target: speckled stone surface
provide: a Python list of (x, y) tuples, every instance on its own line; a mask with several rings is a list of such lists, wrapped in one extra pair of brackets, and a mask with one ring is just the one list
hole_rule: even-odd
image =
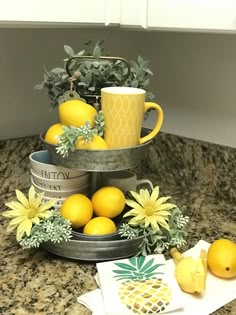
[[(147, 148), (146, 154), (140, 167), (135, 170), (139, 177), (145, 177), (151, 179), (154, 185), (160, 185), (162, 194), (170, 194), (175, 202), (191, 217), (188, 226), (189, 239), (188, 247), (195, 245), (200, 238), (210, 242), (217, 238), (226, 237), (236, 242), (236, 206), (235, 202), (236, 186), (236, 149), (216, 145), (166, 134), (160, 133)], [(75, 261), (55, 256), (41, 249), (35, 250), (23, 250), (17, 245), (14, 234), (6, 232), (7, 220), (0, 215), (0, 314), (9, 315), (29, 315), (33, 314), (42, 315), (87, 315), (91, 314), (86, 308), (77, 303), (76, 298), (80, 295), (96, 288), (94, 277), (96, 270), (94, 263)], [(8, 200), (13, 198), (15, 187), (26, 191), (30, 184), (30, 177), (29, 154), (42, 148), (39, 137), (34, 137), (0, 141), (0, 171), (1, 183), (0, 192), (1, 196), (0, 205), (0, 211), (6, 210), (4, 203)], [(236, 314), (236, 300), (215, 311), (214, 315)]]

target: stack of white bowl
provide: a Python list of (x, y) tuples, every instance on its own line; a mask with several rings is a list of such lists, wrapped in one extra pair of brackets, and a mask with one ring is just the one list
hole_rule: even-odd
[(67, 197), (71, 195), (80, 193), (81, 194), (88, 195), (90, 191), (90, 177), (89, 172), (83, 171), (67, 168), (60, 166), (54, 165), (51, 160), (50, 154), (46, 149), (41, 151), (37, 151), (30, 154), (31, 176), (31, 182), (35, 189), (36, 193), (44, 193), (44, 199), (49, 200), (52, 198), (57, 198), (58, 200), (56, 207), (59, 208)]

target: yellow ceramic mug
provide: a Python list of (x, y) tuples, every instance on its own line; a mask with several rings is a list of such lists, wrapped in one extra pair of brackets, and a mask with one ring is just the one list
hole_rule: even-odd
[[(133, 147), (146, 142), (155, 137), (161, 128), (163, 121), (163, 113), (162, 108), (158, 104), (151, 102), (145, 102), (145, 97), (146, 91), (140, 88), (124, 87), (107, 87), (101, 89), (101, 107), (104, 114), (105, 126), (105, 131), (104, 138), (109, 148), (120, 148)], [(147, 135), (140, 138), (144, 114), (148, 109), (153, 109), (157, 111), (157, 120), (154, 129)]]

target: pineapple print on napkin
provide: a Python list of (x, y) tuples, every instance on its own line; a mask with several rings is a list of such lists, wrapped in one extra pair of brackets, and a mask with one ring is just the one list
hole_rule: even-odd
[(166, 271), (166, 262), (163, 255), (150, 255), (148, 256), (141, 256), (125, 259), (101, 263), (97, 263), (99, 281), (102, 293), (105, 311), (105, 315), (114, 315), (151, 314), (153, 315), (172, 311), (184, 307), (184, 296), (172, 274), (168, 274)]

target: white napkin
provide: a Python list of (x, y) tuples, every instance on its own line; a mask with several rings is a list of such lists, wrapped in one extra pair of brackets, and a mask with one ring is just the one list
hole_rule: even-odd
[[(176, 280), (169, 271), (166, 265), (166, 261), (163, 255), (154, 254), (146, 256), (134, 257), (112, 261), (97, 263), (98, 276), (104, 304), (105, 314), (110, 315), (132, 315), (135, 313), (130, 310), (126, 304), (132, 303), (130, 307), (134, 307), (134, 304), (141, 305), (139, 300), (143, 294), (144, 295), (151, 294), (154, 299), (156, 294), (154, 293), (160, 294), (158, 288), (152, 293), (151, 285), (160, 285), (160, 290), (161, 290), (165, 290), (165, 297), (169, 295), (169, 300), (165, 306), (166, 301), (164, 299), (161, 309), (152, 315), (170, 312), (184, 306), (184, 296), (178, 285)], [(149, 285), (143, 288), (145, 284), (141, 281), (132, 282), (132, 279), (127, 278), (127, 274), (124, 279), (124, 273), (128, 273), (129, 277), (136, 273), (140, 269), (143, 275), (148, 271), (153, 273)], [(122, 303), (119, 293), (123, 289), (126, 291), (121, 294), (126, 301)], [(143, 302), (147, 302), (146, 298), (142, 298)], [(130, 268), (133, 268), (134, 271), (131, 272)], [(139, 293), (134, 293), (136, 289)], [(160, 300), (160, 295), (156, 297)], [(124, 287), (129, 287), (129, 290), (128, 290)], [(141, 264), (139, 268), (137, 266)], [(128, 294), (129, 298), (126, 296)]]
[(92, 312), (92, 315), (106, 315), (104, 310), (104, 306), (102, 294), (101, 289), (96, 289), (92, 291), (84, 294), (77, 298), (77, 301), (81, 304), (85, 306), (87, 308)]
[[(172, 313), (175, 315), (208, 315), (212, 313), (221, 307), (228, 303), (232, 301), (236, 298), (236, 279), (222, 279), (213, 275), (213, 274), (208, 271), (207, 275), (206, 284), (206, 288), (205, 292), (201, 295), (196, 295), (184, 293), (186, 300), (186, 304), (183, 310), (179, 310)], [(203, 240), (200, 240), (194, 247), (184, 253), (184, 256), (190, 256), (199, 255), (200, 250), (203, 249), (208, 250), (210, 244)], [(175, 264), (172, 259), (166, 261), (170, 271), (174, 269)]]
[[(208, 271), (207, 277), (206, 288), (205, 292), (201, 295), (195, 295), (182, 292), (185, 298), (185, 304), (183, 309), (176, 310), (171, 312), (172, 315), (209, 315), (221, 307), (230, 302), (236, 298), (236, 279), (223, 279), (216, 277), (209, 272)], [(109, 315), (111, 314), (106, 314), (101, 289), (97, 289), (93, 291), (80, 296), (77, 300), (80, 303), (84, 305), (91, 310), (93, 315)], [(208, 250), (210, 244), (203, 240), (201, 240), (192, 248), (183, 254), (186, 256), (197, 256), (202, 248)], [(165, 262), (170, 274), (174, 275), (175, 265), (172, 259)]]

